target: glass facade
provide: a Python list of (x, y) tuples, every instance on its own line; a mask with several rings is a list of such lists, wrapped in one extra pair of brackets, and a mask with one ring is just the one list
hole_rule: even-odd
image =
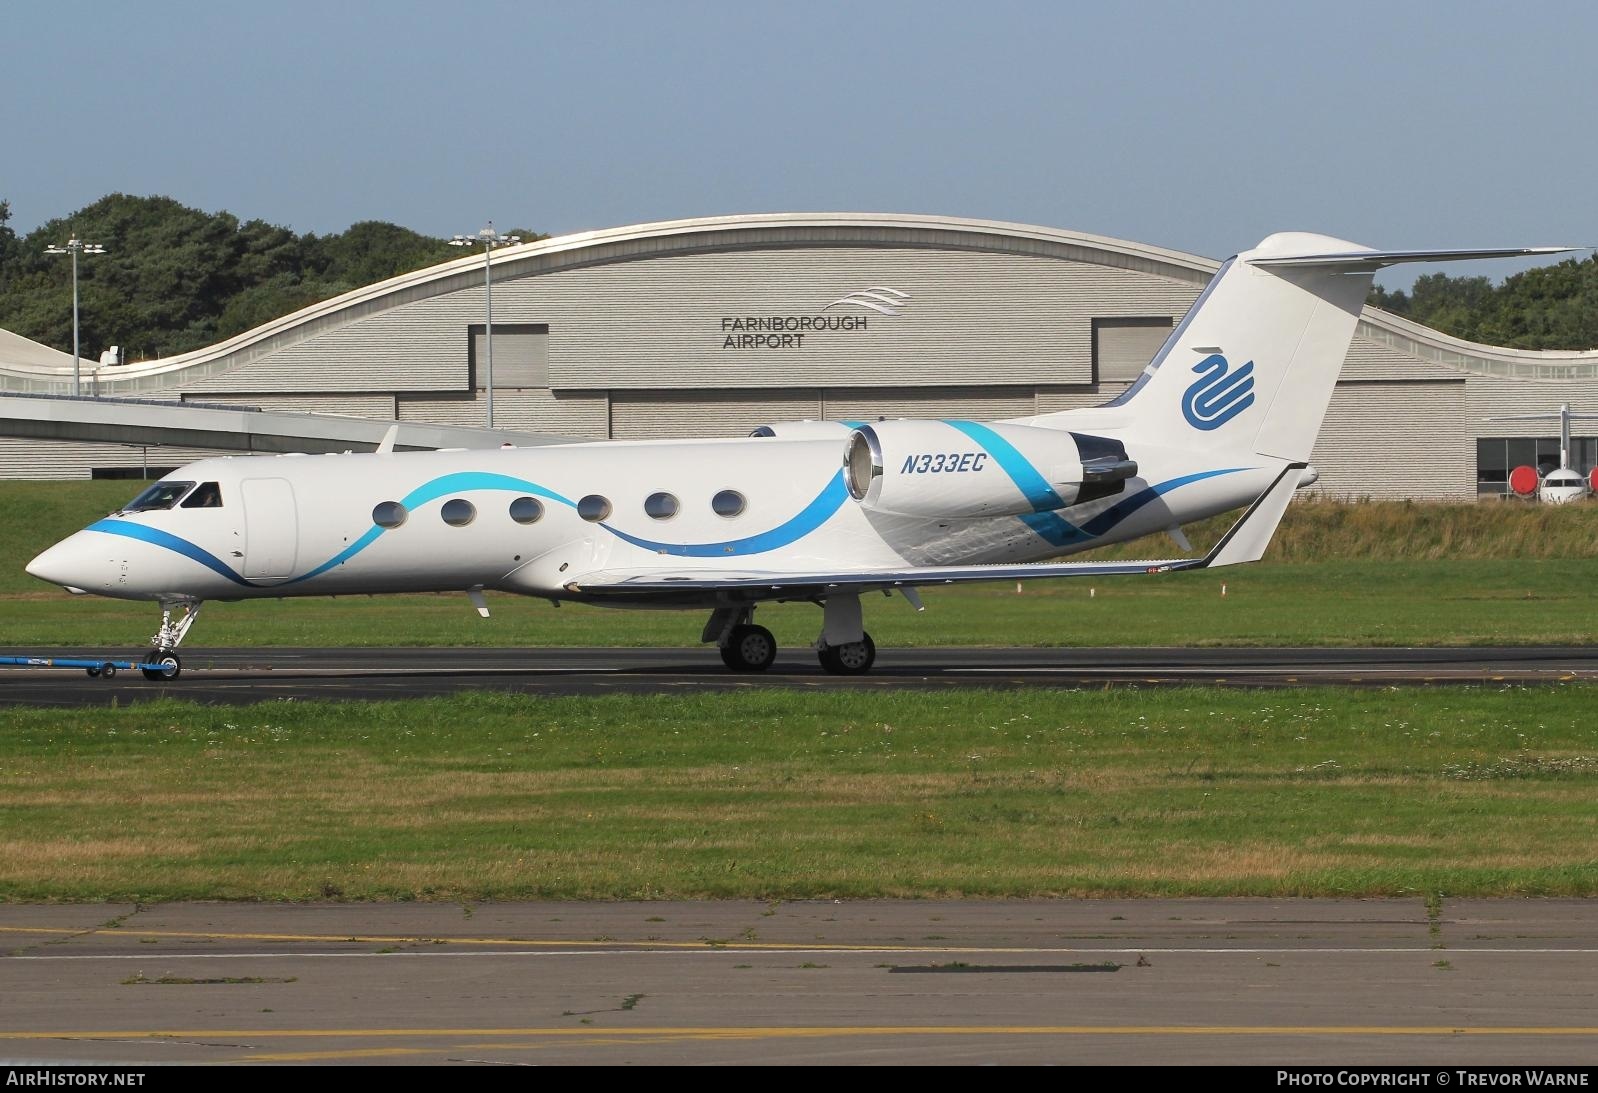
[[(1559, 467), (1559, 440), (1556, 436), (1529, 438), (1477, 438), (1477, 496), (1501, 496), (1509, 493), (1508, 476), (1515, 467), (1526, 465), (1536, 466), (1541, 474)], [(1572, 437), (1570, 456), (1572, 469), (1586, 476), (1598, 461), (1598, 437)]]

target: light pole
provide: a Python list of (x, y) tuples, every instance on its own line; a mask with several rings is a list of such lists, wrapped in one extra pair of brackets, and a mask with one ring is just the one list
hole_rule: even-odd
[(486, 424), (491, 430), (494, 426), (493, 398), (494, 394), (492, 336), (492, 293), (491, 252), (495, 247), (519, 243), (521, 237), (501, 235), (495, 232), (491, 220), (487, 226), (472, 236), (455, 235), (450, 241), (450, 245), (465, 247), (480, 245), (484, 246), (486, 315), (485, 336), (486, 364)]
[(72, 264), (73, 306), (73, 341), (74, 371), (72, 393), (74, 397), (80, 396), (81, 374), (79, 334), (78, 256), (80, 252), (87, 254), (103, 254), (107, 251), (102, 245), (84, 242), (73, 235), (65, 245), (51, 245), (47, 247), (45, 253), (54, 255), (71, 254)]

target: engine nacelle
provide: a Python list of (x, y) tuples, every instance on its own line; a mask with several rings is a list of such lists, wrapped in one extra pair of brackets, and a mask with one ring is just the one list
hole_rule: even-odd
[(851, 495), (870, 511), (916, 517), (981, 518), (1054, 510), (1117, 494), (1138, 469), (1118, 440), (1029, 426), (953, 421), (902, 420), (861, 426), (854, 431), (845, 453), (845, 479)]

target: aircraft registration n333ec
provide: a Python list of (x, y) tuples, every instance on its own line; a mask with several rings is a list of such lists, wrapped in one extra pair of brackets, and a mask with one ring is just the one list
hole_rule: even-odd
[[(709, 613), (701, 635), (733, 670), (765, 670), (777, 654), (776, 640), (753, 619), (762, 602), (809, 601), (823, 608), (816, 650), (827, 671), (851, 675), (871, 669), (876, 648), (863, 626), (861, 595), (898, 590), (919, 609), (918, 587), (977, 581), (1163, 573), (1259, 560), (1296, 488), (1314, 478), (1308, 461), (1375, 270), (1390, 264), (1557, 253), (1568, 248), (1382, 252), (1319, 235), (1281, 232), (1224, 264), (1138, 380), (1105, 405), (1003, 421), (913, 420), (776, 423), (742, 439), (610, 441), (524, 449), (393, 452), (393, 431), (374, 454), (213, 458), (180, 468), (121, 509), (44, 551), (27, 572), (75, 592), (157, 602), (163, 615), (143, 671), (154, 678), (174, 678), (182, 668), (176, 651), (205, 600), (464, 590), (485, 616), (484, 589), (618, 607), (698, 609)], [(1049, 559), (1166, 530), (1186, 550), (1181, 524), (1242, 508), (1241, 517), (1207, 555), (1165, 560), (1069, 563)]]

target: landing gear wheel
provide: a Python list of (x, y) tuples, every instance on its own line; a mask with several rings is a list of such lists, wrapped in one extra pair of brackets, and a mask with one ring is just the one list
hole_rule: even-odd
[(175, 652), (161, 652), (147, 658), (146, 663), (154, 666), (140, 668), (146, 679), (154, 681), (164, 681), (176, 679), (181, 674), (181, 660)]
[(727, 667), (735, 671), (753, 672), (766, 670), (774, 661), (777, 651), (777, 644), (771, 632), (763, 626), (745, 624), (734, 627), (729, 634), (727, 642), (720, 649), (721, 656)]
[(818, 658), (821, 665), (828, 673), (842, 675), (861, 675), (869, 671), (874, 663), (876, 652), (874, 642), (868, 633), (862, 633), (862, 641), (833, 646), (824, 646), (818, 650)]

